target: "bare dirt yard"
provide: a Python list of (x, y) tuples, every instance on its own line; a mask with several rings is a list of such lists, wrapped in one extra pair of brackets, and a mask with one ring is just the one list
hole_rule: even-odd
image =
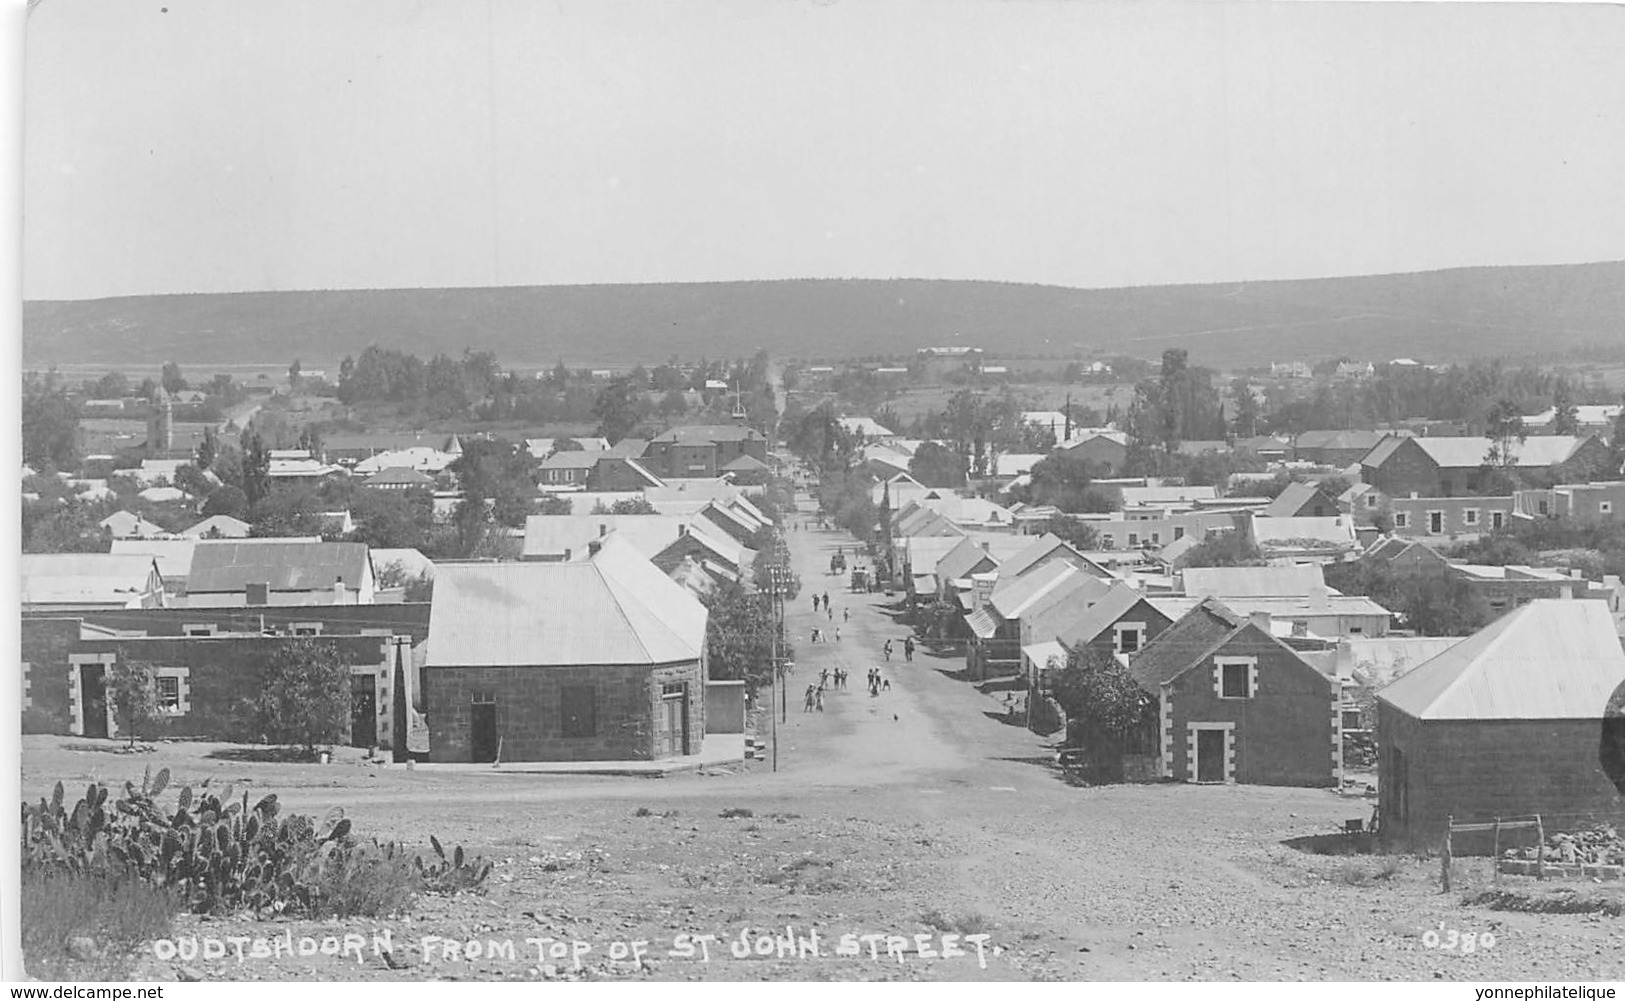
[[(793, 691), (840, 664), (853, 674), (849, 689), (828, 693), (825, 712), (803, 712), (794, 697), (779, 731), (779, 771), (765, 761), (659, 779), (523, 775), (497, 770), (373, 765), (345, 750), (329, 766), (251, 762), (230, 746), (179, 742), (129, 756), (78, 738), (25, 738), (24, 796), (46, 795), (54, 782), (139, 780), (145, 766), (170, 768), (177, 783), (222, 782), (279, 795), (285, 811), (317, 814), (341, 805), (360, 836), (402, 841), (427, 852), (430, 834), (497, 863), (484, 894), (421, 898), (408, 916), (335, 922), (179, 919), (175, 948), (215, 940), (225, 955), (170, 955), (166, 942), (131, 959), (132, 978), (281, 979), (496, 979), (811, 980), (1618, 979), (1625, 976), (1621, 918), (1604, 914), (1506, 911), (1464, 903), (1492, 885), (1484, 860), (1457, 861), (1454, 892), (1441, 895), (1435, 859), (1309, 855), (1282, 842), (1338, 831), (1345, 820), (1370, 815), (1369, 801), (1321, 790), (1165, 784), (1078, 788), (1062, 780), (1048, 742), (1005, 720), (1001, 702), (960, 679), (956, 656), (922, 650), (902, 664), (903, 635), (884, 596), (845, 593), (845, 580), (824, 574), (833, 546), (851, 541), (812, 529), (788, 534), (805, 586), (787, 615), (798, 646)], [(810, 644), (811, 594), (828, 590), (839, 640)], [(253, 939), (281, 939), (293, 953), (255, 959)], [(877, 665), (892, 687), (871, 698), (862, 680)], [(366, 943), (345, 955), (322, 954), (323, 939), (342, 951), (347, 933)], [(1504, 877), (1498, 887), (1532, 893), (1533, 879)], [(807, 941), (817, 929), (818, 955), (796, 953)], [(880, 652), (887, 637), (898, 650), (888, 663)], [(389, 953), (372, 945), (387, 932)]]

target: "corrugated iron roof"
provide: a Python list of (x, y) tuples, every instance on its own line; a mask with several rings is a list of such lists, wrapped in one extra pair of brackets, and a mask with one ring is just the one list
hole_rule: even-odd
[(986, 606), (966, 615), (966, 623), (975, 635), (984, 639), (992, 638), (997, 632), (998, 622)]
[[(1487, 437), (1444, 437), (1413, 437), (1419, 447), (1441, 467), (1450, 468), (1475, 467), (1482, 465), (1490, 446)], [(1523, 442), (1512, 441), (1511, 448), (1515, 465), (1520, 468), (1542, 468), (1567, 461), (1586, 439), (1582, 437), (1551, 435), (1530, 436)]]
[[(1097, 579), (1064, 562), (1058, 561), (1041, 567), (1025, 577), (1017, 578), (1001, 577), (989, 599), (990, 604), (1001, 617), (1009, 621), (1015, 621), (1082, 585), (1083, 581), (1097, 582)], [(1107, 586), (1102, 584), (1098, 589), (1103, 594)]]
[(156, 565), (152, 556), (134, 554), (84, 553), (80, 554), (22, 554), (20, 559), (21, 599), (22, 604), (81, 602), (94, 603), (113, 603), (124, 602), (146, 592)]
[[(1144, 593), (1127, 584), (1119, 582), (1110, 585), (1108, 590), (1086, 609), (1081, 616), (1063, 626), (1057, 637), (1072, 646), (1091, 642), (1120, 620), (1145, 599)], [(1155, 614), (1161, 615), (1160, 611), (1147, 604), (1148, 610)]]
[(986, 560), (992, 568), (998, 566), (999, 560), (975, 541), (968, 538), (959, 538), (955, 543), (936, 563), (935, 570), (938, 579), (952, 580), (964, 577)]
[(133, 555), (149, 557), (157, 563), (161, 576), (168, 578), (185, 578), (190, 571), (193, 552), (199, 540), (195, 538), (171, 538), (167, 539), (114, 539), (111, 544), (111, 553), (117, 555)]
[(351, 588), (361, 588), (368, 572), (368, 547), (360, 543), (199, 540), (194, 552), (187, 587), (189, 593), (244, 591), (250, 583), (267, 583), (272, 590), (311, 590), (330, 589), (340, 579)]
[(564, 563), (445, 564), (438, 568), (432, 605), (426, 667), (479, 666), (529, 666), (650, 665), (699, 659), (705, 645), (706, 609), (686, 589), (663, 574), (624, 540), (610, 538), (589, 561)]
[(1064, 667), (1068, 660), (1068, 653), (1065, 647), (1059, 642), (1050, 640), (1025, 645), (1021, 647), (1022, 654), (1025, 659), (1043, 669), (1048, 669), (1052, 660), (1058, 660), (1058, 667)]
[(1224, 567), (1188, 568), (1183, 571), (1183, 581), (1186, 594), (1193, 597), (1216, 595), (1224, 598), (1243, 596), (1301, 596), (1309, 594), (1312, 589), (1325, 586), (1322, 568), (1317, 563), (1290, 567)]
[(1416, 719), (1601, 719), (1612, 694), (1625, 680), (1625, 653), (1607, 604), (1601, 601), (1542, 599), (1515, 610), (1379, 690), (1377, 698)]

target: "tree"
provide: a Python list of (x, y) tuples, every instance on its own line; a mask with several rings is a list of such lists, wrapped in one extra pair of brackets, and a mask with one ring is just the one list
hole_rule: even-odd
[(242, 488), (249, 506), (256, 505), (270, 493), (269, 471), (270, 461), (269, 451), (257, 431), (245, 430), (240, 439), (242, 454)]
[(161, 377), (161, 385), (166, 392), (173, 394), (189, 388), (189, 384), (182, 374), (178, 362), (170, 361), (163, 365)]
[(1522, 444), (1527, 437), (1520, 408), (1513, 400), (1503, 398), (1492, 406), (1486, 416), (1486, 437), (1491, 443), (1484, 462), (1510, 476), (1516, 465), (1516, 449), (1514, 442)]
[(1059, 451), (1050, 454), (1035, 464), (1031, 471), (1031, 479), (1023, 495), (1028, 502), (1040, 505), (1053, 505), (1066, 513), (1099, 512), (1112, 510), (1112, 498), (1104, 489), (1091, 487), (1093, 471), (1088, 461), (1074, 451)]
[(624, 498), (616, 501), (608, 508), (608, 515), (654, 515), (659, 513), (652, 503), (642, 496), (630, 498)]
[(1121, 781), (1122, 761), (1137, 733), (1157, 724), (1156, 700), (1146, 693), (1115, 658), (1086, 645), (1071, 651), (1064, 667), (1054, 675), (1051, 693), (1068, 715), (1068, 742), (1079, 749), (1086, 774), (1096, 781)]
[(201, 512), (206, 516), (222, 515), (240, 518), (248, 512), (248, 501), (243, 491), (235, 485), (225, 484), (210, 492)]
[[(753, 593), (737, 583), (728, 583), (701, 597), (709, 612), (707, 631), (708, 660), (710, 676), (713, 680), (743, 680), (752, 691), (771, 680), (774, 635), (779, 626), (769, 607), (770, 598), (764, 594)], [(780, 634), (781, 657), (787, 658), (791, 655)]]
[(939, 443), (928, 441), (919, 446), (909, 463), (909, 474), (927, 487), (940, 488), (962, 488), (966, 482), (966, 463), (964, 457)]
[(1231, 382), (1232, 394), (1236, 401), (1235, 417), (1231, 426), (1236, 437), (1250, 438), (1258, 435), (1258, 426), (1261, 415), (1257, 401), (1253, 394), (1248, 380), (1239, 376)]
[(204, 428), (203, 440), (196, 449), (194, 463), (199, 470), (208, 469), (215, 459), (219, 451), (219, 445), (215, 430), (211, 425)]
[(130, 747), (134, 746), (141, 728), (158, 715), (156, 670), (149, 664), (131, 661), (114, 663), (107, 672), (106, 679), (107, 696), (119, 731), (128, 737)]
[(38, 468), (47, 465), (69, 470), (77, 463), (79, 455), (78, 433), (79, 427), (79, 413), (54, 370), (42, 377), (36, 373), (29, 373), (23, 380), (22, 418), (23, 461)]
[(1578, 409), (1575, 403), (1567, 380), (1560, 377), (1556, 380), (1552, 398), (1554, 411), (1553, 426), (1553, 433), (1559, 435), (1575, 435), (1579, 433)]
[(658, 413), (663, 417), (669, 418), (679, 416), (687, 412), (688, 406), (687, 400), (680, 391), (674, 389), (667, 392), (662, 398), (658, 406)]
[(296, 357), (293, 361), (288, 370), (289, 378), (290, 392), (294, 392), (298, 390), (302, 369), (300, 361)]
[(350, 671), (332, 642), (308, 638), (283, 641), (267, 659), (258, 695), (239, 704), (240, 714), (264, 743), (301, 747), (306, 756), (313, 756), (317, 745), (329, 745), (342, 739), (350, 714)]
[(1215, 567), (1262, 566), (1266, 563), (1259, 549), (1239, 531), (1231, 530), (1216, 533), (1191, 548), (1178, 560), (1180, 567)]
[(99, 398), (106, 399), (119, 399), (130, 395), (130, 386), (128, 378), (121, 372), (113, 371), (103, 376), (94, 386), (95, 395)]
[(608, 440), (612, 445), (625, 438), (636, 425), (638, 420), (636, 402), (628, 380), (622, 378), (611, 381), (599, 394), (592, 408), (592, 414), (599, 422), (597, 433)]
[(1622, 398), (1622, 403), (1619, 411), (1615, 418), (1610, 441), (1610, 458), (1612, 470), (1619, 471), (1625, 464), (1625, 398)]
[(1077, 549), (1086, 551), (1098, 548), (1098, 531), (1086, 521), (1063, 514), (1050, 518), (1045, 524), (1045, 531), (1058, 537)]

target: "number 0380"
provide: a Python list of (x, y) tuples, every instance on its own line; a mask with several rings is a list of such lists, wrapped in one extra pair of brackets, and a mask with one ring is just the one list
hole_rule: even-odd
[(1422, 936), (1423, 946), (1429, 950), (1458, 951), (1464, 954), (1472, 953), (1480, 949), (1490, 949), (1496, 944), (1495, 936), (1489, 932), (1474, 933), (1470, 932), (1463, 933), (1455, 929), (1428, 929)]

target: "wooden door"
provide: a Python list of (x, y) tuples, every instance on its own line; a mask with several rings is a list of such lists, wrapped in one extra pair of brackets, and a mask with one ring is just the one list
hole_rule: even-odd
[(105, 738), (109, 736), (105, 668), (103, 664), (86, 664), (81, 666), (81, 689), (83, 712), (83, 736)]
[(377, 700), (373, 676), (369, 674), (351, 675), (351, 732), (350, 745), (357, 747), (373, 747), (376, 742), (377, 718)]
[(667, 738), (665, 752), (670, 755), (679, 756), (686, 753), (686, 699), (683, 695), (665, 697), (662, 701), (662, 708), (665, 715), (664, 721)]
[(495, 702), (471, 703), (471, 761), (477, 763), (496, 762), (498, 753), (498, 740)]
[(1225, 732), (1220, 730), (1204, 729), (1196, 732), (1196, 776), (1198, 782), (1225, 782), (1225, 767), (1224, 756)]

